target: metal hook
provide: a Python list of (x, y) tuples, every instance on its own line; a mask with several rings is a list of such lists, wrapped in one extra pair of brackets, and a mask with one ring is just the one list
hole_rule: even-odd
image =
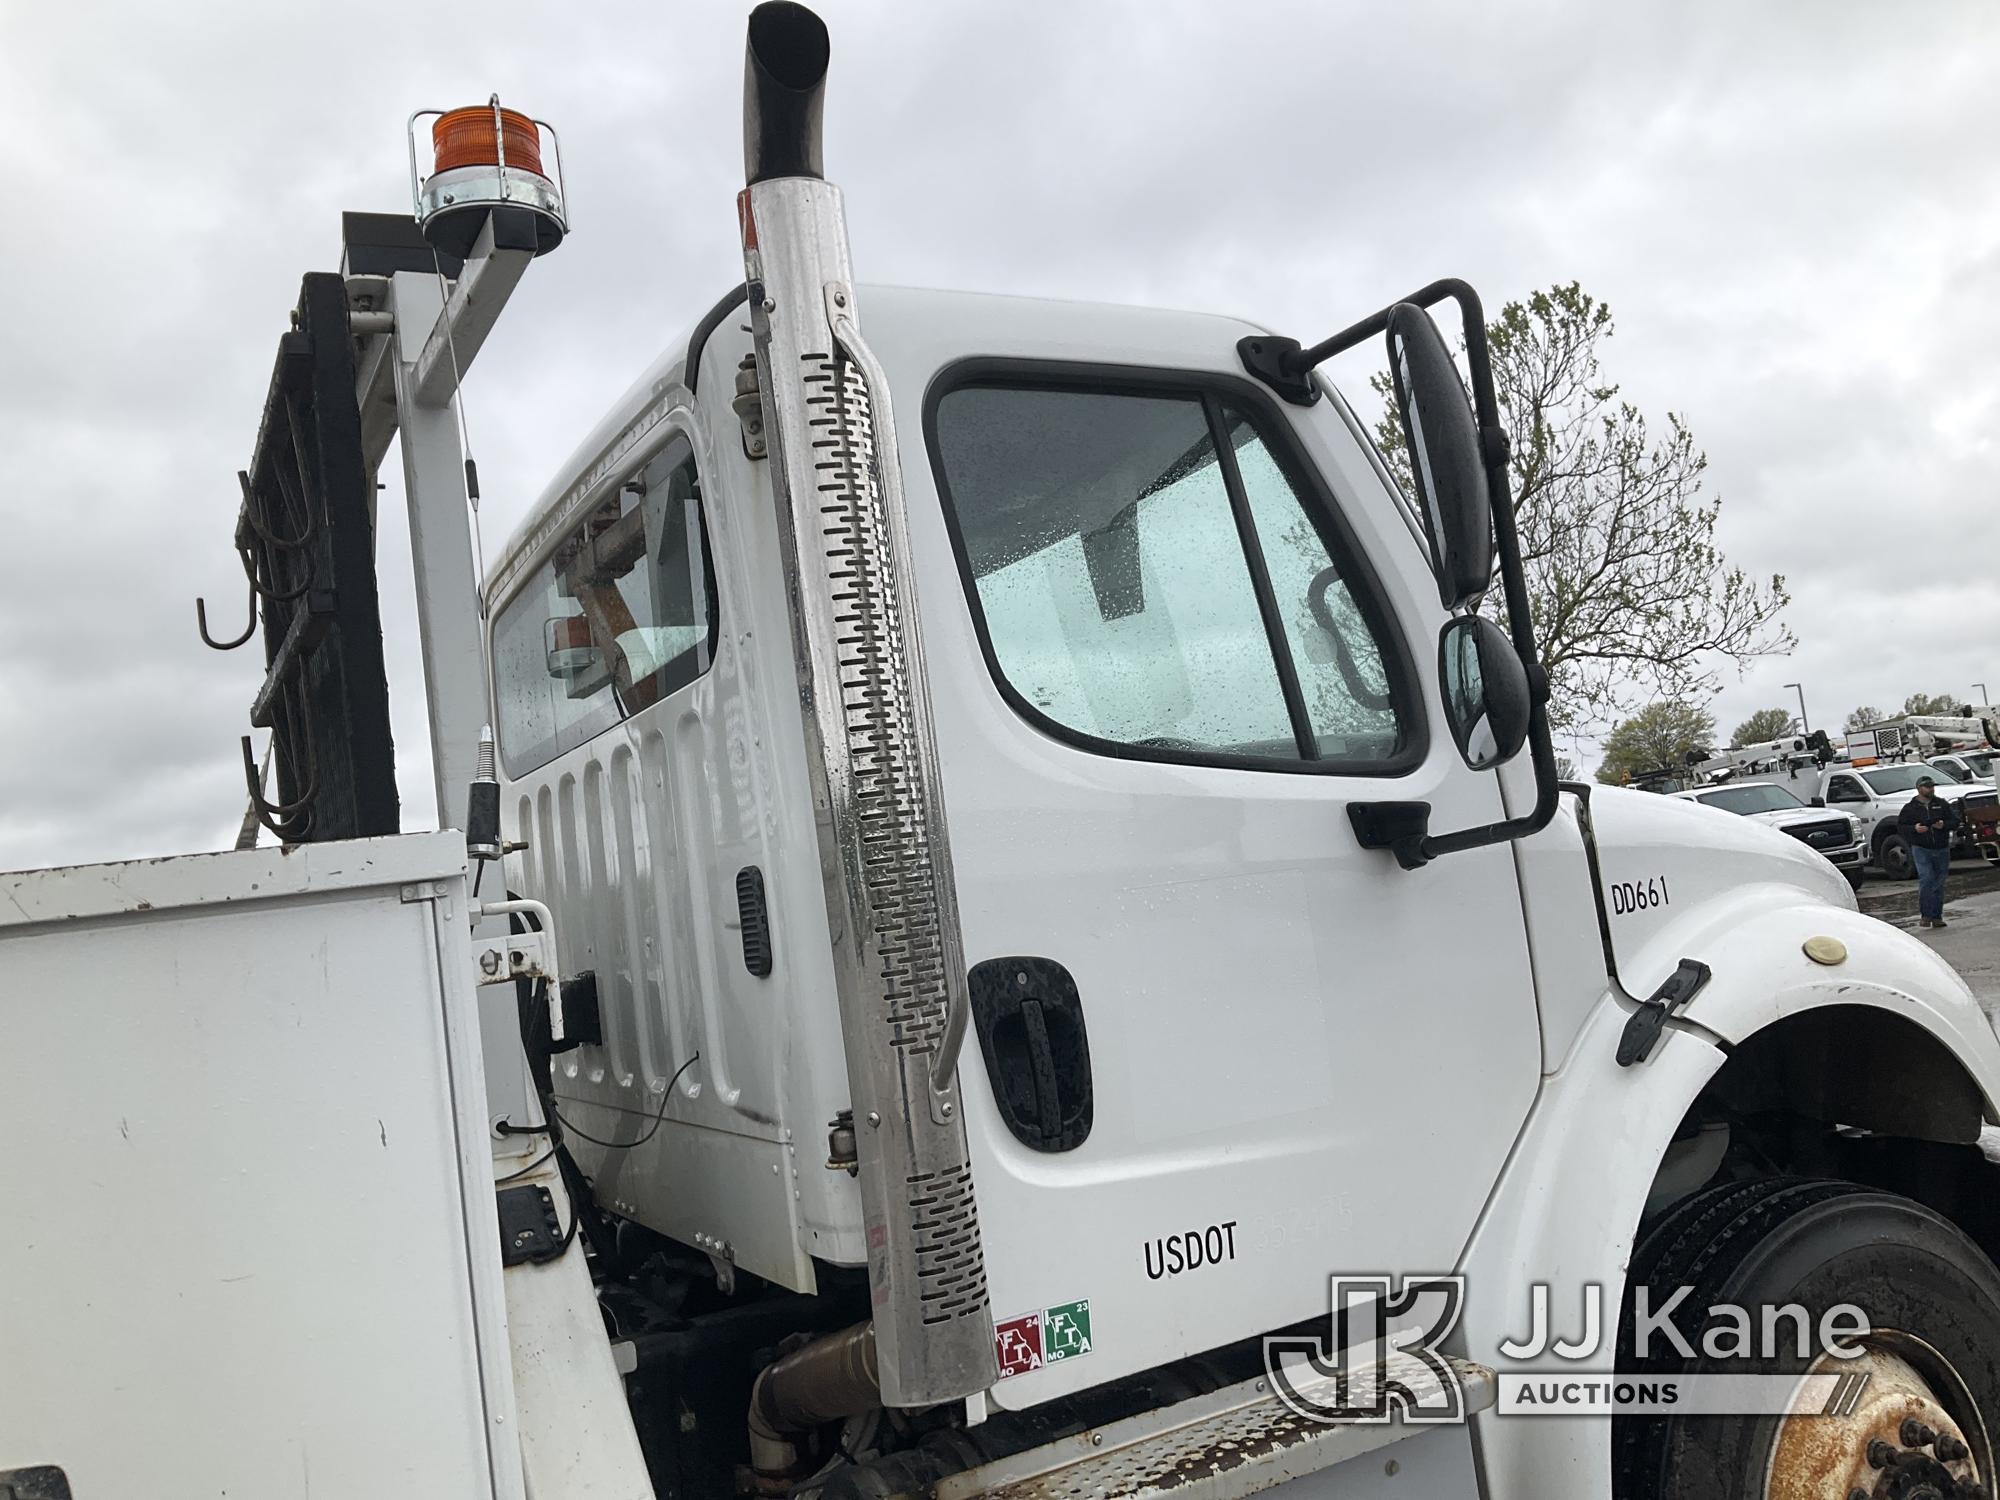
[(248, 793), (262, 821), (276, 833), (281, 831), (272, 820), (289, 820), (309, 806), (317, 794), (317, 773), (316, 758), (308, 757), (307, 784), (295, 800), (281, 804), (269, 802), (264, 796), (250, 736), (239, 737)]
[[(245, 520), (257, 537), (268, 545), (281, 550), (294, 550), (311, 541), (317, 529), (309, 502), (303, 506), (304, 514), (303, 528), (297, 537), (287, 538), (273, 534), (266, 526), (260, 516), (257, 496), (246, 471), (239, 470), (238, 475), (243, 492), (243, 512)], [(282, 473), (273, 469), (281, 494), (289, 506), (292, 502), (291, 492), (285, 485)]]
[(241, 634), (232, 640), (224, 642), (215, 640), (209, 632), (204, 599), (198, 595), (196, 602), (199, 635), (206, 646), (219, 651), (228, 651), (236, 649), (247, 643), (255, 631), (258, 621), (256, 604), (257, 592), (254, 578), (252, 578), (248, 601), (249, 619)]
[(257, 578), (255, 557), (248, 548), (239, 550), (239, 558), (253, 590), (268, 601), (275, 603), (287, 603), (298, 599), (310, 590), (314, 581), (314, 575), (309, 573), (304, 581), (295, 589), (284, 592), (265, 587)]

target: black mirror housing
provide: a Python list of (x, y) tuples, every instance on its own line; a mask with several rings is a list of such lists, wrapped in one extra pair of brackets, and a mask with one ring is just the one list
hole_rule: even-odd
[(1486, 462), (1471, 404), (1441, 333), (1426, 311), (1406, 301), (1389, 309), (1386, 334), (1396, 405), (1406, 441), (1417, 500), (1430, 544), (1432, 566), (1444, 608), (1456, 610), (1474, 603), (1489, 590), (1493, 567), (1493, 518)]
[(1461, 756), (1473, 770), (1490, 770), (1514, 758), (1527, 740), (1534, 706), (1527, 672), (1507, 635), (1491, 620), (1478, 616), (1459, 616), (1447, 622), (1439, 637), (1439, 676), (1446, 718)]
[[(1536, 796), (1532, 809), (1488, 824), (1445, 832), (1430, 831), (1428, 802), (1356, 800), (1348, 804), (1349, 819), (1362, 848), (1389, 850), (1404, 869), (1419, 869), (1438, 856), (1526, 837), (1546, 828), (1556, 813), (1561, 784), (1547, 716), (1548, 678), (1541, 664), (1508, 478), (1509, 450), (1495, 389), (1486, 327), (1478, 296), (1466, 282), (1441, 279), (1307, 348), (1292, 339), (1264, 333), (1238, 340), (1238, 354), (1245, 370), (1289, 403), (1311, 407), (1321, 395), (1311, 373), (1322, 362), (1386, 331), (1398, 413), (1409, 443), (1432, 564), (1443, 604), (1454, 613), (1476, 604), (1492, 585), (1496, 560), (1514, 665), (1492, 664), (1489, 643), (1475, 625), (1451, 622), (1441, 646), (1441, 668), (1456, 653), (1459, 684), (1446, 672), (1446, 697), (1454, 692), (1474, 710), (1453, 720), (1461, 752), (1477, 763), (1497, 765), (1522, 745), (1514, 727), (1518, 694), (1526, 689), (1526, 741), (1532, 752)], [(1423, 309), (1448, 299), (1457, 303), (1462, 317), (1471, 400), (1438, 330)], [(1478, 733), (1493, 739), (1490, 753)]]

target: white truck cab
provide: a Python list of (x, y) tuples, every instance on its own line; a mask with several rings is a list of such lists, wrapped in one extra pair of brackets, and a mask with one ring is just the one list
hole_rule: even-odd
[(1964, 784), (1981, 783), (1992, 785), (1995, 781), (1995, 762), (2000, 756), (2000, 750), (1934, 752), (1927, 758), (1928, 764), (1940, 771), (1953, 782)]
[(1740, 816), (1776, 829), (1814, 849), (1848, 877), (1850, 884), (1858, 887), (1865, 875), (1869, 852), (1862, 822), (1851, 815), (1810, 806), (1784, 787), (1764, 782), (1740, 782), (1683, 790), (1669, 795)]
[[(255, 1153), (220, 1139), (147, 1171), (200, 1173), (355, 1223), (397, 1225), (421, 1179), (450, 1187), (423, 1243), (439, 1296), (483, 1294), (426, 1353), (480, 1433), (455, 1433), (463, 1493), (487, 1496), (1227, 1500), (1286, 1485), (1302, 1500), (1412, 1495), (1513, 1500), (1973, 1492), (2000, 1472), (2000, 1197), (1978, 1137), (2000, 1114), (2000, 1041), (1961, 979), (1915, 937), (1860, 915), (1844, 875), (1803, 840), (1671, 798), (1558, 782), (1480, 302), (1462, 282), (1436, 281), (1312, 346), (1234, 317), (857, 285), (818, 133), (830, 41), (817, 16), (777, 0), (749, 20), (741, 279), (653, 362), (576, 450), (475, 589), (454, 390), (514, 278), (560, 238), (557, 183), (530, 169), (538, 122), (484, 106), (445, 115), (414, 205), (427, 242), (308, 282), (312, 312), (287, 334), (237, 533), (265, 625), (276, 801), (244, 751), (253, 810), (287, 842), (332, 849), (342, 879), (301, 884), (283, 930), (256, 921), (271, 852), (205, 872), (185, 922), (148, 916), (165, 875), (91, 877), (98, 905), (199, 1019), (205, 969), (175, 960), (227, 915), (241, 966), (229, 1015), (257, 1017), (323, 899), (351, 908), (342, 963), (401, 963), (376, 1005), (455, 1030), (388, 1084), (367, 1074), (365, 1014), (348, 1016), (321, 1092), (351, 1077), (366, 1118), (319, 1111), (312, 1141), (289, 1155), (257, 1110)], [(402, 435), (440, 804), (479, 873), (429, 848), (420, 881), (350, 834), (355, 816), (395, 822), (352, 704), (374, 702), (356, 587), (324, 600), (281, 569), (310, 543), (370, 566), (375, 465)], [(78, 1034), (121, 1034), (107, 948), (73, 925), (72, 872), (36, 872), (0, 888), (0, 991), (37, 1018), (81, 1131), (9, 1157), (9, 1197), (32, 1203), (60, 1177), (63, 1249), (127, 1243), (117, 1204), (91, 1199), (92, 1153), (127, 1149)], [(1731, 1352), (1633, 1337), (1684, 1285), (1746, 1312), (1860, 1306), (1855, 1343)], [(164, 1495), (206, 1493), (247, 1418), (179, 1391), (174, 1442), (113, 1422), (69, 1424)], [(1318, 364), (1380, 337), (1417, 478), (1405, 497)], [(110, 1468), (0, 1416), (0, 1492)], [(246, 1287), (200, 1299), (222, 1350), (285, 1348), (286, 1312)], [(399, 1432), (391, 1402), (345, 1402), (346, 1446), (309, 1466), (346, 1493)], [(67, 1372), (122, 1417), (157, 1379), (188, 1383), (177, 1350), (133, 1341), (127, 1365)], [(196, 1025), (152, 1028), (117, 1076), (208, 1078), (214, 1041)], [(371, 1104), (394, 1096), (425, 1121), (432, 1154), (389, 1195), (368, 1174), (396, 1138)], [(0, 1368), (0, 1415), (62, 1358), (60, 1317)], [(341, 1316), (395, 1362), (405, 1304), (355, 1286)], [(352, 512), (330, 540), (273, 511), (336, 474)], [(1696, 1418), (1696, 1377), (1771, 1377), (1783, 1399)], [(291, 1026), (237, 1024), (233, 1071), (310, 1057)], [(0, 1315), (35, 1292), (33, 1245), (0, 1248)], [(301, 1455), (267, 1440), (242, 1492), (280, 1493)], [(37, 1139), (46, 1091), (0, 1114), (17, 1144)], [(334, 1139), (347, 1192), (316, 1198), (314, 1155)], [(283, 1431), (291, 1394), (262, 1382), (256, 1435)], [(413, 904), (427, 910), (424, 944), (377, 945)], [(224, 1282), (222, 1223), (189, 1262)], [(1464, 374), (1426, 309), (1452, 303)]]
[[(1554, 784), (1476, 301), (1444, 282), (1312, 349), (1232, 317), (854, 284), (836, 192), (819, 179), (817, 143), (773, 148), (765, 116), (752, 121), (746, 283), (660, 354), (554, 479), (489, 578), (495, 709), (509, 838), (508, 886), (552, 909), (566, 969), (595, 975), (595, 1028), (552, 1059), (549, 1103), (620, 1237), (823, 1302), (866, 1273), (879, 1366), (850, 1410), (966, 1403), (968, 1432), (1004, 1447), (1203, 1360), (1222, 1368), (1256, 1340), (1324, 1313), (1329, 1276), (1428, 1267), (1468, 1278), (1455, 1352), (1490, 1370), (1522, 1321), (1504, 1288), (1547, 1276), (1560, 1300), (1625, 1279), (1642, 1231), (1680, 1235), (1713, 1193), (1758, 1179), (1772, 1118), (1820, 1112), (1798, 1171), (1832, 1171), (1838, 1122), (1968, 1145), (1991, 1112), (2000, 1053), (1960, 981), (1915, 940), (1857, 915), (1847, 877), (1809, 843), (1659, 797)], [(1671, 1421), (1612, 1423), (1474, 1418), (1486, 1495), (1576, 1495), (1677, 1493), (1682, 1460), (1651, 1451)], [(1403, 498), (1354, 415), (1311, 368), (1332, 349), (1387, 333), (1424, 492)], [(1914, 1069), (1969, 1068), (1953, 1122), (1897, 1119), (1906, 1088), (1812, 1104), (1814, 1061), (1881, 1034)], [(1473, 403), (1418, 305), (1445, 300), (1465, 309)], [(915, 1461), (889, 1448), (825, 1482), (871, 1493)], [(931, 1457), (928, 1480), (973, 1494), (989, 1477)], [(1474, 612), (1492, 587), (1514, 599), (1509, 637)], [(777, 1461), (831, 1452), (795, 1431)]]

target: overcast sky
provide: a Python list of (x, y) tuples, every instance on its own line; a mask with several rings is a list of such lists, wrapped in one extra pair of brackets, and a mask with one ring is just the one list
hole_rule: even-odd
[[(1574, 277), (1617, 313), (1606, 369), (1657, 421), (1678, 410), (1708, 453), (1730, 559), (1789, 579), (1799, 652), (1729, 682), (1714, 706), (1723, 730), (1803, 681), (1814, 723), (1834, 727), (1852, 706), (2000, 682), (2000, 523), (1992, 500), (2000, 297), (2000, 12), (1985, 4), (1099, 4), (829, 4), (828, 175), (845, 186), (861, 279), (1193, 307), (1242, 314), (1311, 339), (1440, 274), (1470, 278), (1490, 304)], [(744, 4), (354, 4), (39, 5), (0, 0), (0, 116), (10, 221), (0, 252), (9, 305), (0, 374), (0, 868), (219, 847), (231, 838), (244, 801), (235, 745), (262, 670), (254, 647), (219, 657), (195, 639), (192, 597), (207, 593), (220, 631), (239, 621), (243, 584), (228, 538), (277, 339), (305, 271), (338, 269), (339, 211), (406, 206), (404, 119), (412, 108), (502, 99), (555, 121), (563, 133), (576, 224), (571, 243), (533, 269), (467, 385), (491, 553), (601, 410), (740, 273), (734, 221)], [(432, 819), (398, 464), (389, 461), (380, 551), (406, 827)]]

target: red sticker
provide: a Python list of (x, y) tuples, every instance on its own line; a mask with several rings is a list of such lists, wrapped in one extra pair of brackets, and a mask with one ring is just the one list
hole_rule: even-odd
[(1042, 1313), (1037, 1312), (995, 1324), (995, 1342), (999, 1377), (1003, 1379), (1041, 1369), (1044, 1363), (1042, 1336)]

